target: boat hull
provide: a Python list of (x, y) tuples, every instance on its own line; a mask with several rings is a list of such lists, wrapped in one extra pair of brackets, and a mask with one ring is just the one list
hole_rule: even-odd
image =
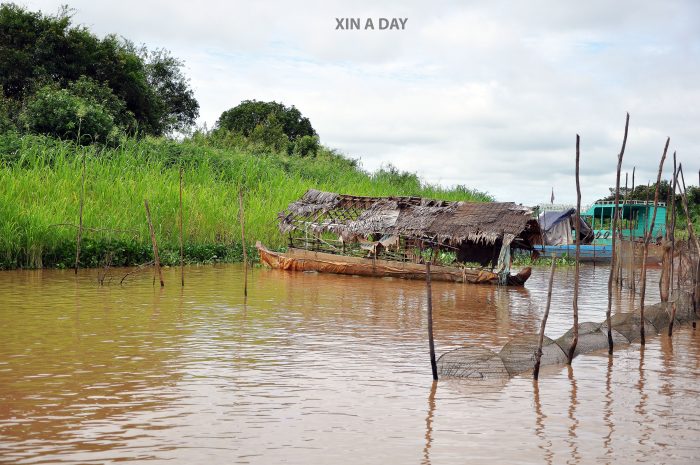
[[(580, 262), (606, 263), (610, 263), (612, 259), (612, 245), (598, 245), (586, 244), (580, 246)], [(573, 244), (568, 245), (549, 246), (537, 246), (535, 249), (541, 257), (549, 257), (553, 254), (558, 258), (566, 256), (574, 259), (577, 247)], [(662, 258), (663, 250), (661, 246), (656, 244), (650, 244), (648, 254), (647, 263), (652, 265), (660, 263)], [(643, 247), (641, 243), (634, 243), (637, 249), (635, 253), (637, 261), (641, 262), (641, 251)]]
[[(588, 244), (580, 246), (580, 262), (610, 262), (612, 258), (612, 247), (609, 245), (594, 245), (596, 246)], [(575, 245), (562, 245), (552, 246), (549, 245), (545, 246), (537, 246), (535, 249), (542, 257), (549, 257), (553, 254), (558, 258), (566, 256), (573, 258), (575, 257), (576, 247)]]
[[(378, 277), (393, 277), (407, 279), (417, 279), (424, 280), (426, 276), (425, 266), (421, 264), (338, 255), (291, 248), (285, 254), (271, 251), (258, 242), (256, 246), (259, 252), (261, 261), (272, 268), (290, 271), (313, 271), (338, 274)], [(498, 284), (498, 275), (490, 271), (441, 266), (431, 266), (431, 280), (477, 284)], [(522, 286), (530, 276), (532, 269), (528, 267), (517, 274), (508, 276), (508, 285)]]

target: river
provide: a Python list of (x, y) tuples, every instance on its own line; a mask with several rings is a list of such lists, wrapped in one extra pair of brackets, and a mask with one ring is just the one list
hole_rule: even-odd
[[(651, 337), (642, 351), (639, 344), (618, 348), (612, 360), (605, 353), (578, 356), (572, 366), (543, 367), (538, 385), (526, 374), (506, 380), (483, 382), (449, 379), (432, 382), (428, 354), (424, 282), (255, 269), (249, 279), (249, 296), (244, 303), (241, 265), (187, 267), (185, 289), (179, 286), (179, 269), (165, 269), (166, 288), (155, 287), (149, 272), (127, 276), (123, 285), (118, 283), (128, 270), (112, 269), (103, 286), (97, 284), (97, 270), (66, 271), (54, 270), (0, 272), (0, 462), (26, 464), (145, 462), (174, 464), (217, 463), (364, 464), (427, 464), (656, 463), (683, 464), (700, 462), (700, 340), (690, 325), (677, 328), (672, 339), (664, 335)], [(433, 282), (435, 340), (438, 355), (467, 343), (498, 349), (511, 338), (537, 332), (544, 309), (548, 269), (536, 269), (524, 289)], [(581, 266), (580, 321), (602, 321), (605, 316), (608, 267)], [(547, 335), (554, 339), (570, 328), (573, 268), (558, 269)], [(629, 311), (632, 304), (628, 290), (615, 292), (614, 311)], [(648, 302), (658, 302), (658, 274), (651, 270)]]

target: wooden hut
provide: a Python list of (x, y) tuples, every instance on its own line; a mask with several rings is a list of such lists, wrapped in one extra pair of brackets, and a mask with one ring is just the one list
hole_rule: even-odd
[(511, 202), (483, 203), (439, 200), (416, 197), (371, 197), (346, 195), (315, 190), (310, 190), (278, 215), (280, 231), (288, 236), (289, 248), (324, 253), (398, 262), (423, 263), (428, 259), (437, 264), (449, 265), (443, 258), (454, 261), (451, 265), (475, 263), (495, 271), (502, 283), (506, 283), (510, 274), (511, 248), (532, 249), (532, 244), (539, 240), (540, 229), (529, 208)]

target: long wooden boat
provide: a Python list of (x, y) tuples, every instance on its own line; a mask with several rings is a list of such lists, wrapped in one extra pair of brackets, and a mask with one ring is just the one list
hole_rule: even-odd
[[(425, 279), (426, 270), (423, 264), (367, 258), (355, 257), (291, 248), (284, 253), (273, 252), (257, 241), (256, 248), (258, 249), (261, 261), (272, 268), (290, 271), (313, 271), (340, 274), (379, 277), (393, 277), (407, 279)], [(498, 274), (485, 270), (463, 268), (436, 265), (431, 267), (431, 280), (461, 283), (484, 284), (498, 284)], [(527, 267), (517, 274), (508, 276), (507, 285), (522, 286), (531, 275), (531, 268)]]

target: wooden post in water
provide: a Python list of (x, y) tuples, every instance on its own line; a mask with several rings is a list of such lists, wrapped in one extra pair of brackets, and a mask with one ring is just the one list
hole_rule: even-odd
[(430, 260), (426, 260), (426, 279), (427, 301), (428, 334), (429, 340), (429, 344), (430, 358), (433, 380), (438, 380), (438, 377), (436, 361), (433, 332), (432, 298), (431, 281)]
[[(634, 291), (636, 287), (635, 276), (635, 244), (633, 240), (633, 222), (631, 217), (628, 221), (629, 229), (629, 244), (630, 249), (629, 260), (628, 286), (632, 292), (632, 305), (634, 302)], [(637, 166), (633, 167), (632, 178), (631, 192), (630, 197), (633, 193), (635, 188), (635, 177), (636, 167)], [(630, 211), (630, 218), (631, 216), (631, 209)]]
[(148, 201), (144, 198), (144, 203), (147, 217), (154, 255), (155, 268), (160, 280), (161, 287), (164, 287), (164, 282), (160, 262), (157, 242), (151, 218), (151, 215)]
[(74, 270), (74, 274), (78, 274), (80, 252), (81, 250), (81, 245), (83, 225), (84, 188), (85, 187), (86, 167), (86, 155), (87, 154), (83, 153), (82, 168), (82, 172), (81, 189), (79, 207), (79, 221), (76, 242), (76, 253)]
[(242, 188), (239, 188), (238, 196), (239, 198), (239, 218), (241, 230), (242, 246), (243, 251), (244, 271), (244, 297), (247, 297), (247, 281), (248, 263), (246, 247), (245, 239), (244, 220), (244, 208), (243, 199)]
[(622, 266), (624, 261), (622, 257), (624, 256), (623, 253), (625, 249), (625, 242), (623, 241), (623, 237), (622, 230), (625, 228), (622, 224), (622, 219), (625, 215), (625, 208), (627, 205), (627, 200), (629, 200), (630, 194), (627, 184), (629, 173), (625, 172), (625, 197), (622, 203), (622, 212), (620, 215), (620, 224), (617, 225), (618, 239), (620, 240), (620, 244), (618, 246), (621, 252), (618, 254), (617, 267), (617, 283), (621, 290), (624, 286), (625, 282)]
[[(669, 270), (670, 294), (673, 295), (673, 288), (675, 257), (675, 236), (676, 214), (675, 208), (676, 200), (676, 191), (678, 175), (676, 152), (674, 150), (673, 159), (673, 175), (671, 187), (671, 225), (670, 234), (671, 246)], [(672, 303), (672, 311), (668, 329), (668, 336), (671, 337), (673, 333), (673, 326), (676, 313), (676, 303), (674, 299)]]
[[(671, 205), (673, 194), (672, 190), (673, 182), (673, 177), (669, 182), (669, 187), (666, 202), (665, 229), (662, 244), (662, 261), (661, 272), (659, 282), (659, 289), (661, 302), (668, 302), (671, 289), (672, 279), (672, 259), (671, 224)], [(673, 174), (675, 175), (675, 162)], [(674, 158), (675, 160), (675, 151)]]
[(184, 168), (180, 167), (179, 176), (179, 218), (179, 236), (180, 254), (181, 282), (181, 286), (184, 287), (184, 257), (183, 234), (183, 200), (182, 196), (183, 192), (183, 169)]
[(554, 275), (556, 264), (556, 258), (554, 252), (551, 257), (552, 261), (549, 280), (547, 299), (545, 310), (541, 324), (537, 351), (535, 355), (535, 364), (533, 374), (533, 379), (538, 380), (541, 360), (544, 335), (550, 308)]
[(612, 225), (612, 232), (613, 230), (611, 249), (611, 265), (608, 283), (608, 303), (606, 313), (606, 321), (608, 329), (608, 335), (609, 354), (613, 354), (613, 344), (611, 320), (612, 296), (612, 291), (614, 272), (617, 261), (615, 246), (616, 246), (616, 236), (614, 233), (617, 223), (621, 167), (627, 140), (629, 121), (629, 113), (627, 113), (623, 141), (621, 150), (618, 156), (617, 172), (616, 177), (615, 204), (613, 212)]
[(663, 165), (667, 154), (668, 147), (670, 142), (670, 138), (667, 139), (660, 163), (657, 178), (655, 191), (653, 212), (649, 228), (645, 233), (644, 247), (643, 254), (641, 274), (640, 307), (640, 344), (645, 345), (644, 315), (645, 303), (647, 259), (648, 259), (648, 249), (650, 240), (653, 233), (657, 210), (659, 191), (659, 186), (663, 169)]
[[(580, 138), (577, 133), (576, 140), (576, 149), (575, 172), (577, 197), (577, 201), (575, 221), (576, 244), (575, 259), (575, 272), (573, 298), (573, 339), (568, 354), (568, 364), (571, 365), (578, 341), (579, 332), (578, 323), (578, 302), (579, 282), (580, 260), (580, 219), (581, 195), (579, 169), (580, 152), (579, 148), (580, 142)], [(613, 227), (613, 235), (617, 232)]]

